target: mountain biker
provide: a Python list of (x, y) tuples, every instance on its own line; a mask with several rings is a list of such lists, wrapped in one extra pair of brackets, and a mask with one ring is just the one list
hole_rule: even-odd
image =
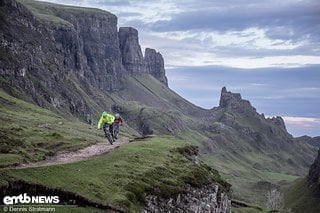
[(99, 120), (98, 125), (98, 129), (101, 129), (101, 125), (102, 126), (105, 133), (106, 138), (107, 136), (106, 132), (107, 130), (107, 126), (111, 135), (114, 142), (113, 126), (113, 122), (115, 121), (115, 116), (111, 115), (113, 114), (108, 114), (108, 113), (104, 111), (102, 114), (100, 119)]
[(116, 113), (115, 115), (115, 119), (113, 125), (114, 123), (115, 136), (114, 134), (115, 138), (115, 139), (119, 138), (117, 137), (120, 130), (120, 127), (123, 123), (123, 118), (118, 114), (120, 113)]

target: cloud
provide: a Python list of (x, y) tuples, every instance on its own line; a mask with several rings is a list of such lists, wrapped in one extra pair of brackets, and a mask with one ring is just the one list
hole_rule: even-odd
[(118, 16), (119, 26), (133, 26), (139, 30), (141, 47), (154, 47), (163, 54), (167, 66), (181, 66), (187, 64), (192, 66), (213, 65), (219, 65), (246, 68), (275, 67), (296, 67), (308, 64), (319, 64), (320, 58), (320, 5), (317, 0), (286, 0), (280, 1), (268, 0), (264, 1), (256, 0), (230, 0), (226, 1), (214, 0), (187, 0), (182, 3), (176, 0), (153, 0), (147, 1), (127, 0), (48, 0), (54, 2), (72, 5), (96, 7), (110, 11)]
[(283, 116), (287, 129), (290, 133), (294, 133), (292, 134), (297, 137), (298, 136), (307, 135), (315, 137), (320, 135), (320, 118), (300, 117), (289, 117)]
[[(195, 101), (194, 103), (205, 108), (210, 108), (217, 106), (221, 88), (225, 85), (229, 91), (241, 93), (243, 98), (249, 100), (257, 108), (259, 112), (267, 114), (293, 116), (300, 116), (305, 117), (320, 116), (320, 89), (319, 85), (320, 79), (320, 66), (312, 66), (293, 68), (279, 68), (247, 69), (243, 69), (218, 66), (186, 66), (182, 67), (172, 67), (166, 72), (169, 80), (169, 86), (187, 99)], [(196, 97), (200, 94), (212, 98), (212, 102), (196, 102)]]
[[(286, 39), (295, 37), (297, 29), (300, 31), (303, 25), (303, 34), (316, 30), (319, 31), (319, 12), (320, 10), (318, 2), (314, 1), (285, 1), (277, 2), (270, 0), (264, 1), (228, 1), (219, 4), (215, 0), (207, 8), (200, 4), (192, 9), (186, 9), (179, 13), (172, 15), (170, 20), (156, 22), (152, 26), (153, 31), (183, 31), (190, 30), (213, 31), (240, 31), (244, 29), (255, 27), (260, 28), (265, 28), (269, 29), (269, 33), (275, 38), (282, 37), (283, 39), (286, 34)], [(270, 29), (276, 27), (276, 32)]]
[(307, 124), (309, 125), (315, 123), (319, 123), (320, 125), (320, 118), (316, 118), (302, 117), (292, 117), (284, 116), (282, 117), (286, 123), (291, 124)]

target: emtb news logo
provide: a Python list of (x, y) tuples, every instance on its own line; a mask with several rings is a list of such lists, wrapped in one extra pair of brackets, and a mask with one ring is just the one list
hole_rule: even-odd
[(5, 205), (22, 204), (57, 204), (60, 202), (59, 197), (60, 196), (28, 196), (27, 193), (26, 193), (15, 196), (6, 196), (3, 198), (3, 202)]

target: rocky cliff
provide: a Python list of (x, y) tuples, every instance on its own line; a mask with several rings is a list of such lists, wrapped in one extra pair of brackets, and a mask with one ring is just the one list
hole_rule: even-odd
[[(288, 138), (292, 139), (292, 136), (288, 134), (285, 125), (284, 120), (279, 116), (269, 118), (265, 118), (264, 114), (259, 114), (249, 101), (242, 99), (241, 94), (237, 93), (233, 93), (227, 90), (224, 86), (221, 91), (221, 96), (220, 98), (219, 107), (214, 109), (218, 112), (222, 113), (222, 117), (220, 113), (220, 120), (232, 126), (240, 128), (244, 126), (245, 122), (238, 122), (241, 121), (246, 121), (249, 117), (251, 121), (249, 124), (251, 123), (253, 127), (255, 126), (260, 128), (264, 128), (266, 133), (270, 133), (274, 135), (282, 136)], [(250, 134), (256, 131), (247, 127), (247, 131), (244, 130), (241, 132)], [(263, 132), (262, 130), (258, 132)]]
[[(218, 152), (222, 146), (223, 154), (227, 149), (234, 155), (250, 156), (255, 154), (264, 155), (268, 153), (277, 158), (277, 162), (281, 162), (281, 164), (288, 168), (293, 167), (298, 168), (295, 174), (304, 175), (308, 166), (310, 165), (310, 160), (311, 156), (303, 153), (310, 153), (310, 147), (297, 142), (294, 139), (287, 131), (283, 119), (278, 116), (270, 118), (266, 118), (263, 114), (258, 113), (249, 101), (243, 99), (239, 93), (234, 93), (229, 91), (224, 87), (221, 91), (221, 97), (219, 106), (211, 109), (211, 115), (207, 117), (208, 121), (201, 125), (204, 133), (211, 139), (204, 143), (201, 151), (206, 154)], [(280, 169), (278, 164), (271, 160), (263, 163), (258, 162), (252, 163), (253, 169), (259, 171), (267, 171), (273, 168)], [(292, 153), (292, 156), (286, 157), (286, 153)], [(226, 159), (225, 153), (221, 156)], [(231, 161), (234, 158), (230, 157)]]
[(189, 187), (184, 193), (178, 194), (175, 198), (165, 199), (156, 196), (150, 195), (146, 198), (147, 202), (147, 206), (143, 210), (143, 212), (204, 212), (231, 213), (231, 201), (227, 194), (217, 185), (211, 184), (212, 185), (205, 186), (201, 188)]
[[(96, 9), (64, 6), (48, 3), (25, 0), (15, 1), (0, 0), (0, 9), (0, 47), (1, 51), (0, 58), (1, 88), (15, 96), (22, 97), (41, 106), (49, 108), (59, 108), (79, 116), (86, 116), (92, 114), (96, 105), (79, 93), (84, 92), (91, 96), (98, 91), (105, 92), (120, 91), (124, 86), (123, 77), (133, 74), (151, 74), (162, 82), (166, 79), (161, 55), (151, 56), (146, 62), (142, 54), (138, 39), (138, 31), (132, 28), (121, 28), (117, 31), (117, 17), (111, 13)], [(97, 103), (103, 109), (104, 103)], [(157, 64), (162, 65), (158, 68), (152, 66)]]
[(145, 52), (145, 56), (143, 57), (140, 45), (139, 43), (138, 32), (137, 30), (131, 27), (120, 27), (119, 30), (120, 49), (122, 57), (122, 63), (128, 73), (133, 74), (150, 74), (168, 87), (167, 77), (166, 79), (164, 65), (164, 60), (161, 54), (155, 50), (150, 48), (146, 48)]
[(120, 27), (119, 30), (120, 49), (122, 56), (122, 63), (126, 69), (130, 74), (142, 74), (147, 73), (146, 64), (142, 54), (141, 48), (139, 44), (138, 34), (137, 30), (131, 27)]
[(308, 178), (309, 186), (315, 190), (316, 194), (320, 197), (320, 149), (319, 149), (317, 158), (316, 158), (314, 162), (311, 166), (309, 172)]
[(249, 101), (245, 100), (242, 99), (241, 94), (237, 93), (232, 93), (227, 91), (226, 87), (223, 87), (221, 91), (221, 93), (219, 105), (220, 108), (223, 108), (227, 110), (235, 110), (239, 112), (243, 112), (245, 110), (251, 110), (255, 112), (256, 110), (250, 103)]
[(148, 73), (149, 73), (157, 79), (164, 84), (168, 86), (167, 77), (166, 79), (164, 65), (164, 60), (161, 54), (155, 50), (154, 49), (146, 48), (145, 53), (145, 59)]

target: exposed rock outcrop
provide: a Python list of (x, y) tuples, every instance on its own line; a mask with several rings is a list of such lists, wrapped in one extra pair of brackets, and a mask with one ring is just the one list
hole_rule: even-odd
[(153, 212), (157, 213), (164, 212), (200, 212), (231, 213), (231, 201), (226, 193), (223, 192), (218, 185), (213, 185), (203, 186), (205, 187), (199, 188), (189, 187), (184, 193), (178, 194), (178, 196), (174, 198), (166, 199), (160, 198), (156, 196), (152, 195), (146, 196), (147, 204), (143, 211), (144, 212)]
[(247, 110), (253, 111), (255, 112), (256, 110), (250, 103), (248, 100), (243, 100), (240, 93), (232, 93), (227, 91), (226, 87), (223, 87), (221, 91), (221, 95), (219, 105), (220, 108), (223, 108), (229, 110), (234, 110), (239, 112), (243, 112)]
[[(286, 131), (286, 128), (285, 123), (282, 117), (278, 116), (274, 116), (276, 117), (268, 118), (266, 119), (271, 122), (273, 124), (279, 128), (280, 128), (285, 131)], [(269, 130), (273, 133), (274, 133), (274, 130), (272, 129)]]
[[(285, 123), (282, 117), (278, 116), (273, 117), (269, 118), (265, 118), (264, 114), (259, 114), (249, 101), (242, 99), (241, 94), (237, 93), (234, 93), (227, 91), (226, 87), (223, 87), (221, 91), (220, 103), (219, 104), (219, 109), (224, 111), (229, 112), (239, 113), (250, 117), (256, 120), (257, 124), (261, 125), (265, 122), (269, 123), (268, 132), (272, 134), (277, 134), (281, 132), (283, 133), (287, 133)], [(223, 121), (230, 125), (235, 125), (238, 119), (231, 113), (227, 113), (222, 116)], [(242, 133), (250, 133), (246, 130), (250, 129), (246, 127), (241, 130)], [(249, 135), (255, 131), (251, 127), (250, 134), (244, 134)]]
[(145, 53), (145, 59), (148, 73), (149, 73), (157, 79), (164, 84), (168, 86), (168, 83), (166, 75), (165, 77), (164, 61), (162, 55), (158, 52), (156, 52), (156, 50), (148, 48), (146, 48)]
[(316, 194), (320, 197), (320, 149), (319, 149), (317, 158), (316, 158), (314, 162), (311, 166), (309, 171), (308, 180), (309, 184), (311, 188), (315, 189)]
[(143, 56), (139, 42), (138, 34), (137, 30), (131, 27), (119, 27), (119, 33), (120, 49), (122, 57), (122, 63), (126, 70), (130, 74), (150, 74), (167, 86), (168, 85), (166, 76), (165, 75), (164, 62), (163, 58), (161, 54), (155, 50), (150, 48), (146, 48), (145, 53), (145, 58)]
[(138, 31), (135, 29), (131, 27), (120, 27), (119, 30), (120, 49), (122, 56), (122, 63), (123, 65), (130, 74), (143, 74), (147, 73), (146, 64), (144, 60), (139, 42), (138, 35)]
[[(288, 145), (293, 143), (293, 137), (287, 132), (284, 120), (279, 116), (267, 118), (262, 114), (259, 114), (249, 101), (243, 99), (239, 93), (233, 93), (228, 91), (224, 86), (221, 91), (221, 97), (219, 107), (213, 109), (212, 112), (213, 121), (218, 121), (233, 129), (234, 130), (225, 130), (233, 132), (230, 134), (238, 134), (241, 139), (243, 139), (259, 149), (264, 150), (270, 149), (271, 150), (275, 149), (281, 150), (288, 149)], [(293, 163), (290, 159), (285, 159), (288, 164)], [(231, 147), (230, 142), (227, 146)], [(239, 145), (235, 144), (233, 145), (236, 147)], [(306, 160), (303, 161), (307, 164), (308, 164)], [(217, 142), (221, 139), (217, 138)], [(304, 159), (304, 156), (300, 157)]]

